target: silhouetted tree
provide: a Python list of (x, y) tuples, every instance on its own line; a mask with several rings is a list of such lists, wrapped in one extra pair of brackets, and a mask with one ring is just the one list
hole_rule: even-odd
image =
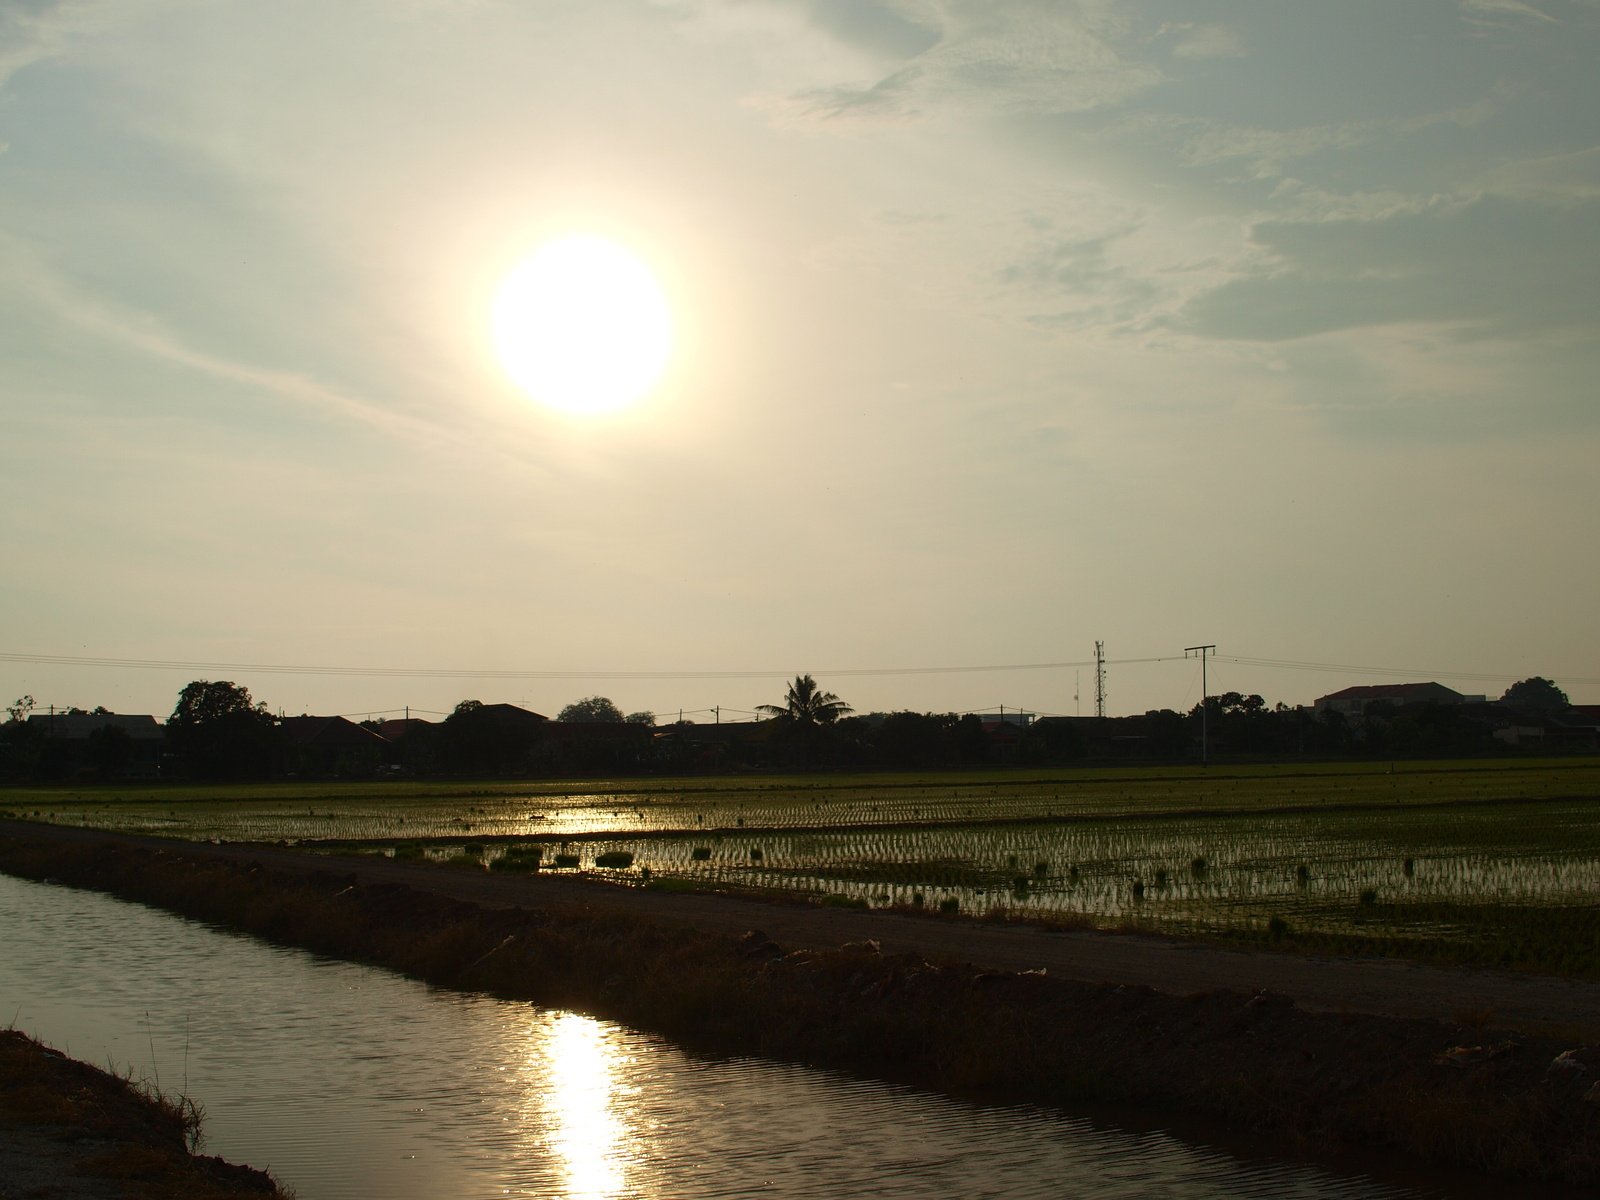
[(520, 764), (523, 749), (521, 739), (508, 736), (509, 732), (478, 699), (460, 701), (442, 724), (440, 732), (441, 751), (446, 765), (454, 773), (475, 775), (504, 774)]
[(825, 739), (826, 731), (854, 710), (833, 693), (821, 690), (810, 674), (798, 676), (789, 684), (783, 705), (760, 705), (758, 711), (778, 723), (777, 740), (793, 749), (801, 768), (809, 766)]
[(193, 681), (181, 691), (177, 704), (165, 727), (169, 746), (182, 757), (192, 775), (229, 779), (264, 775), (270, 765), (274, 723), (264, 704), (254, 703), (248, 690), (229, 681)]
[(1082, 759), (1087, 756), (1088, 747), (1079, 722), (1063, 719), (1045, 719), (1035, 722), (1026, 730), (1021, 745), (1021, 756), (1024, 761), (1034, 764), (1054, 764)]
[(567, 705), (557, 715), (556, 720), (563, 722), (590, 722), (621, 723), (626, 719), (616, 704), (604, 696), (591, 696)]
[(771, 718), (796, 726), (811, 727), (830, 725), (854, 710), (834, 694), (821, 690), (810, 674), (797, 677), (787, 688), (784, 705), (759, 705), (759, 711)]
[(35, 722), (30, 722), (25, 718), (35, 705), (31, 696), (24, 696), (8, 709), (11, 718), (0, 727), (0, 779), (17, 780), (43, 777), (41, 769), (45, 764), (45, 737)]
[(1502, 703), (1534, 712), (1550, 714), (1563, 712), (1571, 706), (1567, 694), (1554, 683), (1542, 677), (1532, 677), (1514, 684), (1502, 695)]

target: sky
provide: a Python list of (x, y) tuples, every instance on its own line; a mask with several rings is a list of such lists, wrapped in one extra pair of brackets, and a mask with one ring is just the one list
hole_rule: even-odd
[[(1342, 0), (1341, 4), (1155, 0), (276, 0), (8, 0), (0, 6), (0, 516), (0, 694), (164, 717), (190, 679), (230, 679), (285, 713), (446, 712), (468, 697), (554, 712), (590, 694), (671, 718), (741, 720), (804, 671), (859, 710), (1094, 712), (1095, 643), (1104, 645), (1108, 714), (1193, 706), (1205, 687), (1297, 705), (1349, 685), (1426, 679), (1489, 697), (1534, 674), (1600, 704), (1593, 601), (1600, 592), (1600, 0)], [(672, 314), (672, 352), (656, 389), (618, 412), (577, 417), (534, 401), (497, 359), (489, 316), (500, 282), (541, 245), (574, 234), (611, 239), (649, 267)]]

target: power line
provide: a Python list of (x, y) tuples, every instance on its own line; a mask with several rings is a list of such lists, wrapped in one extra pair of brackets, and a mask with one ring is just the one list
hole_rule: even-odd
[[(0, 651), (0, 662), (127, 669), (246, 672), (268, 674), (403, 678), (461, 678), (503, 680), (686, 680), (709, 679), (786, 679), (793, 675), (793, 670), (582, 671), (334, 666), (163, 660), (39, 654)], [(839, 677), (896, 676), (1056, 670), (1088, 665), (1088, 660), (1072, 662), (860, 668), (817, 670), (812, 674)], [(1105, 661), (1126, 664), (1168, 662), (1169, 656)]]
[[(0, 661), (22, 664), (148, 670), (420, 679), (671, 681), (729, 679), (788, 679), (794, 672), (788, 669), (693, 670), (663, 671), (543, 670), (453, 668), (377, 667), (145, 659), (0, 651)], [(905, 676), (1062, 670), (1107, 665), (1147, 665), (1180, 660), (1182, 656), (1170, 655), (1115, 659), (1105, 658), (1029, 663), (820, 669), (811, 673), (833, 677)], [(1509, 682), (1526, 677), (1526, 672), (1479, 672), (1328, 663), (1235, 655), (1215, 657), (1215, 661), (1262, 669), (1399, 677)], [(1600, 685), (1600, 677), (1561, 676), (1563, 682), (1578, 685)]]
[[(1526, 672), (1506, 672), (1496, 673), (1325, 663), (1238, 656), (1212, 655), (1215, 660), (1245, 666), (1283, 670), (1433, 679), (1443, 678), (1466, 679), (1487, 682), (1515, 681), (1527, 677)], [(1600, 684), (1600, 677), (1577, 677), (1563, 674), (1561, 678), (1565, 683), (1589, 685)]]

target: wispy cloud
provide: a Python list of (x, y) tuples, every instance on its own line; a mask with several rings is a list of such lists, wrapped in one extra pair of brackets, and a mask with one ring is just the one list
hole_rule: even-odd
[(355, 423), (416, 444), (435, 445), (448, 433), (433, 422), (425, 421), (375, 401), (330, 387), (302, 374), (237, 361), (196, 348), (148, 313), (131, 310), (70, 280), (30, 247), (13, 237), (0, 236), (4, 265), (0, 275), (8, 289), (27, 294), (57, 318), (97, 338), (123, 346), (149, 358), (260, 391), (308, 410), (321, 418)]
[(1014, 2), (982, 5), (952, 4), (940, 9), (938, 40), (896, 71), (868, 83), (828, 83), (792, 94), (787, 103), (800, 118), (827, 119), (843, 118), (902, 119), (950, 110), (1008, 113), (1057, 113), (1089, 111), (1117, 103), (1158, 83), (1162, 77), (1155, 65), (1124, 53), (1118, 46), (1127, 29), (1125, 22), (1092, 6), (1061, 8)]
[(60, 54), (75, 36), (107, 27), (118, 18), (118, 6), (108, 0), (9, 0), (0, 10), (0, 88), (19, 70)]
[(1174, 23), (1162, 27), (1158, 33), (1176, 39), (1172, 51), (1175, 58), (1201, 60), (1244, 57), (1247, 52), (1245, 40), (1240, 32), (1232, 27), (1214, 24)]
[(1470, 104), (1414, 115), (1277, 129), (1167, 113), (1149, 113), (1125, 118), (1117, 124), (1122, 131), (1168, 130), (1178, 137), (1184, 162), (1192, 166), (1211, 166), (1242, 159), (1254, 178), (1273, 179), (1285, 174), (1289, 162), (1325, 153), (1347, 151), (1385, 139), (1397, 139), (1442, 126), (1473, 128), (1490, 119), (1506, 102), (1506, 89), (1500, 87)]
[(1266, 254), (1262, 267), (1195, 299), (1183, 316), (1189, 329), (1208, 337), (1274, 341), (1313, 336), (1334, 330), (1420, 323), (1452, 326), (1474, 337), (1550, 338), (1565, 335), (1592, 336), (1600, 301), (1600, 203), (1546, 204), (1484, 195), (1476, 199), (1390, 215), (1379, 220), (1273, 221), (1257, 224), (1252, 239)]
[(1470, 19), (1488, 19), (1502, 21), (1506, 19), (1527, 20), (1557, 24), (1557, 19), (1539, 8), (1522, 0), (1459, 0), (1464, 13)]

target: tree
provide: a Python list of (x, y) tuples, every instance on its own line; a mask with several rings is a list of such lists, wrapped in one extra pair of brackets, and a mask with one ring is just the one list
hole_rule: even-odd
[(190, 682), (182, 691), (165, 729), (171, 748), (184, 757), (191, 772), (202, 776), (235, 778), (263, 775), (270, 764), (275, 723), (264, 705), (253, 701), (248, 689), (228, 681), (201, 681)]
[(494, 711), (475, 698), (460, 701), (442, 724), (440, 739), (445, 764), (452, 771), (460, 774), (483, 775), (509, 774), (522, 765), (525, 748), (521, 738), (510, 737), (510, 731), (494, 718)]
[(629, 724), (640, 725), (653, 728), (656, 723), (656, 714), (648, 710), (640, 710), (626, 715), (624, 721)]
[(840, 718), (852, 712), (852, 708), (833, 693), (821, 690), (810, 674), (799, 676), (789, 685), (782, 705), (760, 705), (758, 711), (778, 724), (775, 741), (790, 745), (799, 766), (803, 769), (809, 767), (813, 757)]
[(25, 721), (36, 706), (36, 702), (31, 695), (23, 695), (6, 708), (10, 723), (17, 724)]
[(1560, 713), (1571, 707), (1567, 694), (1554, 683), (1542, 677), (1532, 677), (1513, 684), (1502, 696), (1501, 703), (1535, 712), (1548, 713)]
[(620, 709), (608, 698), (601, 696), (591, 696), (572, 703), (560, 710), (556, 719), (561, 722), (575, 722), (622, 723), (625, 719)]
[(834, 724), (839, 718), (853, 712), (852, 708), (833, 693), (821, 691), (811, 675), (798, 676), (788, 687), (783, 705), (760, 704), (759, 711), (771, 718), (800, 728), (813, 728)]

